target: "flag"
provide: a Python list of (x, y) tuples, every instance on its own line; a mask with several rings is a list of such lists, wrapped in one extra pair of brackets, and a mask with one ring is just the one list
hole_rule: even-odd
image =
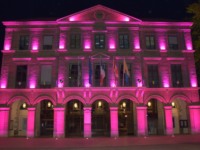
[(102, 87), (103, 85), (103, 80), (105, 77), (105, 71), (103, 67), (102, 61), (101, 59), (100, 71), (101, 75), (100, 76), (100, 81)]
[(46, 85), (46, 82), (44, 80), (43, 84)]
[(80, 85), (81, 73), (80, 65), (79, 64), (79, 59), (78, 61), (78, 82), (77, 80), (78, 84), (78, 88)]
[(128, 86), (128, 79), (130, 76), (127, 65), (125, 59), (124, 60), (124, 66), (123, 73), (125, 73), (126, 86), (127, 84)]
[(113, 62), (113, 71), (115, 78), (115, 82), (116, 82), (119, 76), (117, 65), (116, 64), (114, 59)]
[(89, 59), (89, 84), (92, 85), (92, 70), (90, 58)]

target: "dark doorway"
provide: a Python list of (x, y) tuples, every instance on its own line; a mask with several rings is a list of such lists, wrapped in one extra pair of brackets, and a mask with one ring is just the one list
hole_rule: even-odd
[(65, 136), (68, 137), (83, 137), (83, 103), (82, 103), (78, 100), (73, 100), (69, 101), (66, 105), (66, 119), (65, 132)]
[(54, 119), (54, 114), (53, 105), (51, 101), (47, 100), (43, 100), (42, 102), (41, 100), (40, 119), (40, 135), (42, 136), (53, 137), (53, 133)]
[(123, 99), (125, 100), (120, 101), (118, 111), (118, 124), (119, 132), (119, 136), (129, 136), (134, 135), (134, 128), (133, 111), (133, 102), (127, 99)]
[(110, 136), (110, 112), (109, 105), (106, 101), (102, 100), (95, 100), (97, 101), (93, 102), (92, 107), (92, 135), (93, 137), (98, 136)]

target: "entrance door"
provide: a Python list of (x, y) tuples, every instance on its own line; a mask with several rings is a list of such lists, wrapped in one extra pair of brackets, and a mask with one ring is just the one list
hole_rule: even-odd
[(18, 135), (21, 136), (26, 136), (27, 128), (27, 116), (24, 115), (20, 115), (19, 120), (19, 130)]

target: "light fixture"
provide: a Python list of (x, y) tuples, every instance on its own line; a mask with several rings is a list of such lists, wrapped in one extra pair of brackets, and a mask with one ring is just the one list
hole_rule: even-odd
[(51, 102), (48, 102), (48, 107), (51, 107)]
[(26, 108), (26, 103), (23, 103), (23, 108)]
[(175, 105), (175, 103), (173, 101), (172, 104), (173, 108)]
[(78, 106), (77, 103), (74, 103), (74, 107), (76, 110)]
[(124, 101), (123, 104), (122, 104), (124, 108), (126, 107), (126, 103)]
[(101, 101), (99, 101), (98, 106), (101, 107), (102, 105)]
[(148, 106), (150, 107), (151, 106), (151, 102), (148, 102)]
[(124, 116), (127, 117), (127, 115)]

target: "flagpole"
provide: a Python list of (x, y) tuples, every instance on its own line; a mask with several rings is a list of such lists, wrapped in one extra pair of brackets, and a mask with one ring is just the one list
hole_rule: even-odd
[(100, 56), (100, 88), (101, 86), (101, 54)]
[(125, 63), (124, 65), (125, 60), (125, 56), (124, 56), (123, 69), (123, 88), (124, 86), (124, 77), (125, 69), (124, 71), (125, 68), (124, 67)]
[(116, 86), (115, 74), (114, 71), (114, 55), (113, 57), (113, 72), (115, 83)]

